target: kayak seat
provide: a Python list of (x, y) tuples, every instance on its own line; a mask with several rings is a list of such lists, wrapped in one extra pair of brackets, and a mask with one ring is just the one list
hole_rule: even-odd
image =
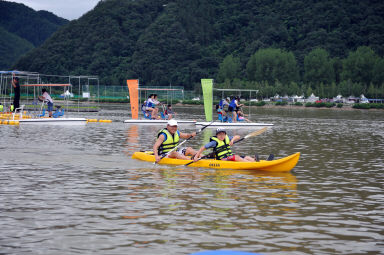
[(237, 120), (238, 122), (242, 122), (246, 120), (243, 119), (239, 119), (239, 116), (237, 116)]
[(227, 122), (228, 119), (227, 116), (224, 116), (224, 119), (221, 113), (218, 113), (218, 120), (222, 122)]
[(272, 161), (274, 158), (274, 154), (270, 154), (268, 158), (267, 157), (267, 161)]
[(52, 115), (54, 118), (57, 118), (64, 115), (64, 114), (63, 110), (59, 109), (62, 107), (60, 106), (55, 106), (57, 107), (55, 111)]
[(143, 115), (145, 119), (152, 119), (151, 114), (147, 111), (142, 110)]
[(37, 116), (40, 117), (44, 117), (45, 116), (45, 112), (46, 112), (45, 108), (43, 108), (42, 113)]

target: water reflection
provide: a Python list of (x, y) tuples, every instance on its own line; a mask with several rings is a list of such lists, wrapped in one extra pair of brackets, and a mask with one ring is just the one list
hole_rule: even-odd
[[(61, 128), (0, 126), (0, 223), (0, 254), (101, 254), (186, 254), (207, 249), (229, 249), (271, 254), (381, 254), (384, 248), (380, 242), (383, 238), (384, 200), (383, 192), (384, 118), (383, 112), (364, 111), (338, 112), (327, 110), (257, 109), (252, 120), (275, 123), (274, 127), (264, 134), (234, 145), (235, 153), (251, 155), (257, 151), (262, 159), (272, 152), (279, 158), (297, 151), (303, 153), (298, 164), (290, 174), (206, 169), (205, 168), (169, 167), (131, 159), (133, 151), (150, 149), (161, 126), (131, 126), (116, 122), (107, 125), (99, 124), (87, 125), (81, 128)], [(214, 133), (214, 129), (205, 129), (200, 135), (184, 144), (195, 148), (201, 147)], [(126, 106), (119, 111), (113, 108), (101, 118), (106, 119), (113, 112), (117, 118), (126, 119)], [(202, 114), (203, 108), (186, 108), (180, 114), (187, 116)], [(230, 130), (231, 135), (245, 136), (250, 130)], [(183, 132), (193, 131), (195, 127), (180, 127)]]
[[(144, 168), (136, 170), (143, 172), (150, 173), (156, 180), (153, 188), (144, 185), (136, 186), (134, 190), (133, 197), (140, 193), (144, 193), (151, 189), (157, 190), (156, 195), (168, 201), (166, 208), (162, 208), (160, 213), (168, 214), (171, 211), (177, 210), (181, 213), (185, 210), (195, 210), (202, 207), (204, 210), (227, 213), (234, 209), (235, 203), (245, 209), (252, 205), (252, 211), (256, 210), (265, 211), (266, 201), (268, 205), (273, 207), (279, 205), (277, 209), (271, 211), (274, 216), (286, 214), (288, 212), (296, 209), (290, 205), (297, 202), (297, 179), (292, 173), (267, 173), (254, 171), (236, 170), (212, 170), (192, 168), (164, 167), (153, 169)], [(144, 217), (145, 213), (136, 211), (131, 213), (129, 217)], [(138, 176), (132, 176), (132, 180), (137, 180)], [(204, 202), (204, 206), (198, 205)]]
[(126, 141), (125, 148), (126, 148), (125, 152), (127, 156), (129, 156), (133, 154), (135, 152), (140, 150), (139, 139), (139, 127), (136, 125), (130, 125), (126, 131)]

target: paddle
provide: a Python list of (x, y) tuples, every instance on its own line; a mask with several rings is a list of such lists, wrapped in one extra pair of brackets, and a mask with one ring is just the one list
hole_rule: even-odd
[[(234, 144), (251, 137), (254, 137), (263, 133), (267, 130), (267, 127), (265, 127), (261, 129), (253, 132), (238, 140), (234, 142)], [(206, 158), (212, 154), (212, 153), (209, 154), (202, 157), (196, 161), (192, 161), (184, 165), (187, 166), (200, 160)]]
[[(159, 160), (159, 162), (164, 158), (170, 154), (171, 152), (175, 150), (183, 144), (192, 138), (194, 137), (192, 136), (188, 138), (175, 147), (171, 150), (162, 156), (161, 157)], [(211, 125), (214, 121), (211, 122), (207, 125), (203, 126), (201, 129), (197, 131), (195, 136), (201, 132), (207, 127)], [(154, 164), (157, 164), (157, 162), (154, 162)]]

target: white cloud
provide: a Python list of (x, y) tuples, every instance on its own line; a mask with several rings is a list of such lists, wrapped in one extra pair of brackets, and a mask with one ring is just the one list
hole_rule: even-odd
[(95, 7), (100, 0), (11, 0), (14, 2), (21, 3), (37, 11), (40, 10), (44, 10), (49, 11), (60, 17), (65, 18), (69, 20), (77, 19), (78, 18)]

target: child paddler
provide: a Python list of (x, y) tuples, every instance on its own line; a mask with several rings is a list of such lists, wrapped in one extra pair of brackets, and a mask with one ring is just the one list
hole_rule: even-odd
[[(166, 154), (177, 146), (179, 142), (180, 138), (186, 139), (192, 137), (196, 136), (196, 132), (190, 133), (183, 133), (178, 130), (178, 124), (176, 120), (172, 119), (167, 122), (167, 127), (163, 129), (158, 132), (157, 139), (153, 147), (153, 151), (156, 159), (156, 164), (160, 160), (162, 156)], [(189, 159), (188, 155), (191, 156), (196, 154), (196, 151), (189, 147), (185, 148), (179, 148), (171, 152), (166, 156), (169, 158), (173, 158), (190, 160)]]
[(192, 158), (195, 161), (199, 160), (202, 152), (207, 149), (212, 148), (214, 153), (215, 159), (220, 160), (232, 161), (251, 162), (255, 162), (254, 158), (247, 156), (241, 156), (233, 154), (231, 150), (231, 146), (235, 143), (234, 142), (240, 139), (240, 136), (236, 135), (237, 136), (228, 136), (225, 129), (219, 128), (216, 131), (216, 136), (210, 137), (210, 142), (200, 148), (196, 155)]

